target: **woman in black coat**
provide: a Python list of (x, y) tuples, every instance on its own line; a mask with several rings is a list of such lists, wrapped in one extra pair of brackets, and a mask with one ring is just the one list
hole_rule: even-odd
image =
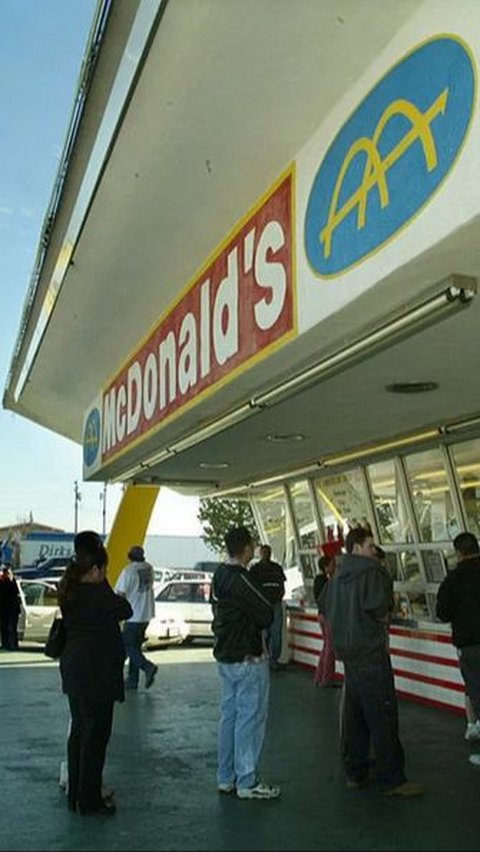
[(75, 553), (59, 586), (59, 601), (67, 635), (66, 644), (60, 658), (60, 667), (63, 690), (68, 696), (71, 715), (71, 724), (68, 742), (68, 804), (70, 811), (78, 810), (82, 814), (114, 814), (116, 809), (114, 803), (102, 798), (102, 775), (107, 747), (112, 729), (114, 701), (124, 701), (123, 679), (124, 649), (119, 623), (131, 617), (132, 610), (127, 600), (115, 594), (106, 579), (107, 553), (99, 536), (86, 530), (75, 537)]

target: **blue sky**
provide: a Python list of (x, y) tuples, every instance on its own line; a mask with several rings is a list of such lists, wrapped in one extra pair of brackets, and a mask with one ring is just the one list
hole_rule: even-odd
[[(43, 220), (59, 164), (74, 98), (81, 65), (96, 6), (96, 0), (0, 0), (0, 295), (1, 317), (0, 350), (0, 391), (2, 396), (20, 321), (24, 301), (30, 281)], [(82, 482), (81, 447), (11, 412), (0, 409), (0, 526), (23, 521), (32, 513), (34, 520), (69, 530), (73, 529), (74, 505), (74, 481), (78, 480), (82, 499), (79, 505), (79, 527), (101, 528), (101, 485)], [(197, 500), (161, 490), (148, 533), (199, 534), (200, 528), (196, 520)], [(113, 518), (120, 498), (121, 486), (109, 486), (107, 493), (107, 530)]]

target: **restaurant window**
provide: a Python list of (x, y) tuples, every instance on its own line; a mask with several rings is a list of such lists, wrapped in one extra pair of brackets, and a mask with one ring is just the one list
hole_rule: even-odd
[(406, 471), (420, 534), (420, 540), (424, 542), (445, 541), (453, 538), (460, 530), (460, 525), (451, 496), (442, 454), (438, 447), (406, 457), (405, 461)]
[(287, 550), (287, 542), (291, 542), (292, 534), (288, 522), (288, 540), (287, 536), (287, 520), (284, 490), (280, 485), (275, 487), (256, 493), (253, 499), (255, 507), (259, 514), (267, 540), (272, 548), (272, 559), (285, 566), (290, 558), (290, 554)]
[(458, 444), (451, 447), (451, 453), (458, 477), (466, 519), (467, 530), (480, 538), (480, 439), (475, 439)]
[(372, 526), (369, 516), (367, 496), (365, 492), (364, 480), (358, 468), (322, 477), (315, 480), (315, 487), (318, 498), (321, 513), (325, 528), (340, 526), (344, 536), (348, 533), (348, 526)]
[(314, 511), (307, 481), (303, 480), (289, 485), (290, 494), (299, 537), (300, 547), (302, 549), (316, 548), (320, 541), (317, 526), (315, 520)]
[(400, 484), (398, 470), (394, 460), (391, 459), (367, 466), (367, 470), (376, 511), (380, 540), (382, 544), (411, 542), (413, 538), (412, 530)]
[(433, 615), (427, 597), (421, 562), (422, 557), (414, 550), (405, 550), (387, 554), (387, 566), (394, 582), (394, 598), (395, 608), (392, 617), (392, 623), (402, 624), (406, 626), (415, 626), (418, 621), (432, 619)]

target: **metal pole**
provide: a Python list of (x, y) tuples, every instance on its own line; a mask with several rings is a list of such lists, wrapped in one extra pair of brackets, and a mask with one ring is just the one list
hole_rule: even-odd
[(76, 535), (78, 531), (78, 504), (81, 498), (81, 495), (78, 486), (78, 482), (76, 479), (74, 482), (74, 534)]
[(106, 531), (106, 507), (107, 487), (107, 483), (105, 482), (103, 487), (103, 491), (101, 496), (102, 502), (102, 533), (105, 537)]

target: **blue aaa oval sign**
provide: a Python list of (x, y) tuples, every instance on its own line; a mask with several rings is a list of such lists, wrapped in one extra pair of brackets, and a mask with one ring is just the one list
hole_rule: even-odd
[(468, 47), (457, 37), (449, 35), (431, 39), (412, 51), (388, 72), (355, 110), (332, 142), (314, 179), (308, 202), (305, 221), (305, 247), (308, 260), (315, 273), (323, 277), (336, 275), (362, 260), (390, 239), (411, 220), (443, 182), (457, 158), (468, 130), (475, 102), (475, 70)]
[(96, 406), (89, 414), (85, 426), (83, 441), (83, 453), (84, 463), (86, 467), (91, 467), (96, 461), (100, 445), (100, 424), (101, 422), (99, 409)]

